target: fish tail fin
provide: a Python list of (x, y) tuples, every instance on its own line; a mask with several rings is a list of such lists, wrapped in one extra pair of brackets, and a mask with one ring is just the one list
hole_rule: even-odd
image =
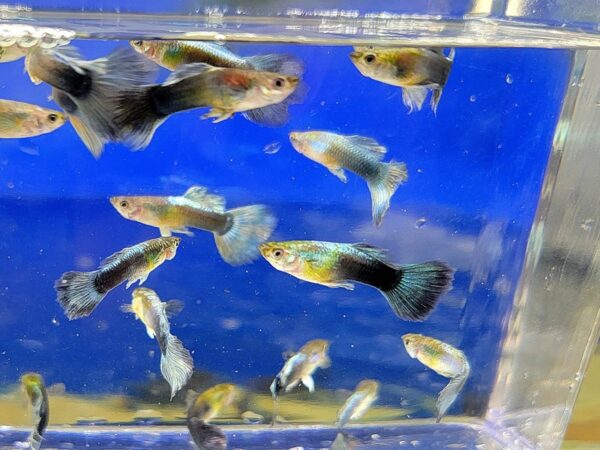
[(122, 93), (117, 101), (115, 122), (120, 131), (120, 141), (128, 145), (134, 149), (143, 149), (149, 145), (158, 126), (165, 120), (166, 116), (158, 110), (154, 97), (155, 90), (161, 86), (145, 86)]
[(308, 91), (308, 87), (305, 82), (300, 81), (300, 82), (294, 91), (285, 99), (279, 103), (260, 108), (249, 110), (242, 113), (245, 118), (250, 121), (259, 125), (270, 127), (275, 127), (285, 125), (289, 120), (289, 106), (293, 104), (298, 104), (303, 102)]
[(293, 55), (283, 54), (268, 54), (264, 55), (253, 56), (244, 58), (254, 70), (276, 73), (291, 76), (299, 76), (303, 74), (304, 68), (302, 61)]
[(31, 450), (39, 450), (41, 446), (43, 438), (41, 434), (36, 430), (33, 430), (29, 436), (28, 435), (27, 441), (30, 446)]
[(217, 248), (220, 254), (225, 261), (233, 265), (239, 265), (251, 262), (259, 256), (258, 245), (268, 239), (272, 233), (276, 225), (277, 221), (275, 217), (265, 205), (252, 205), (238, 208), (227, 211), (230, 221), (228, 229), (221, 234), (214, 233), (215, 240)]
[(372, 211), (373, 221), (376, 226), (380, 225), (386, 212), (389, 208), (390, 204), (390, 199), (397, 189), (399, 185), (406, 181), (408, 177), (407, 169), (405, 163), (392, 161), (388, 163), (381, 163), (380, 168), (376, 177), (368, 181), (368, 185), (371, 192), (372, 202)]
[(396, 315), (403, 320), (416, 321), (423, 321), (436, 305), (440, 297), (451, 288), (454, 270), (444, 263), (437, 261), (432, 261), (420, 264), (403, 265), (398, 268), (398, 281), (391, 289), (382, 291)]
[(210, 425), (196, 417), (187, 418), (187, 426), (194, 442), (200, 450), (225, 450), (227, 447), (227, 439), (224, 433), (223, 433), (218, 426)]
[(439, 394), (436, 402), (437, 412), (436, 423), (439, 423), (449, 408), (453, 403), (464, 386), (470, 372), (469, 364), (465, 361), (465, 367), (461, 373), (451, 379), (447, 386), (443, 388)]
[(440, 101), (445, 84), (446, 85), (455, 56), (455, 49), (451, 48), (448, 56), (441, 55), (432, 59), (429, 69), (431, 79), (435, 80), (436, 86), (432, 88), (432, 93), (430, 101), (430, 106), (435, 115), (436, 114), (438, 105)]
[(90, 75), (90, 84), (85, 95), (77, 95), (68, 93), (70, 99), (76, 108), (70, 113), (78, 119), (78, 127), (75, 128), (80, 137), (96, 158), (100, 156), (104, 142), (117, 139), (120, 131), (114, 122), (115, 102), (119, 95), (137, 87), (154, 76), (156, 69), (153, 64), (141, 55), (129, 48), (122, 48), (115, 51), (106, 57), (91, 61), (81, 61), (70, 59), (71, 65), (76, 69), (83, 70)]
[(76, 272), (73, 271), (64, 273), (55, 283), (54, 287), (57, 293), (57, 300), (62, 307), (67, 317), (71, 320), (89, 316), (101, 301), (106, 294), (98, 292), (94, 282), (98, 271), (88, 272)]
[(165, 353), (161, 355), (160, 367), (162, 375), (171, 387), (171, 400), (180, 389), (187, 383), (191, 376), (193, 371), (193, 359), (189, 351), (185, 348), (180, 340), (174, 336), (170, 334), (167, 337)]

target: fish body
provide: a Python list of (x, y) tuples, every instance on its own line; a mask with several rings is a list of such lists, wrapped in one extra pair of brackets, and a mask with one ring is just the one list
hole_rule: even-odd
[(438, 412), (436, 421), (439, 422), (448, 409), (452, 404), (462, 389), (470, 373), (470, 366), (464, 353), (458, 349), (446, 343), (431, 337), (410, 333), (402, 336), (403, 342), (410, 357), (416, 359), (426, 366), (442, 376), (450, 379), (449, 383), (440, 393), (436, 404)]
[(172, 73), (165, 83), (158, 85), (145, 86), (122, 95), (117, 108), (117, 124), (124, 134), (128, 136), (128, 143), (135, 148), (142, 148), (148, 145), (156, 129), (169, 115), (191, 109), (209, 107), (210, 111), (202, 116), (203, 119), (214, 118), (214, 123), (228, 119), (238, 112), (244, 112), (245, 117), (254, 122), (265, 125), (274, 126), (283, 125), (288, 119), (288, 104), (301, 102), (302, 90), (297, 89), (300, 85), (300, 75), (291, 75), (246, 69), (226, 68), (215, 67), (204, 63), (196, 63), (182, 66)]
[(53, 131), (62, 126), (65, 122), (65, 116), (60, 112), (25, 103), (8, 100), (0, 100), (0, 138), (24, 138), (42, 135)]
[(219, 384), (208, 389), (201, 394), (191, 391), (188, 392), (188, 409), (186, 422), (191, 435), (197, 447), (201, 450), (223, 450), (227, 448), (227, 438), (218, 426), (208, 424), (210, 421), (222, 412), (222, 410), (231, 405), (237, 398), (239, 391), (233, 384)]
[(94, 157), (99, 158), (106, 143), (110, 141), (121, 142), (120, 131), (114, 122), (114, 114), (116, 110), (116, 99), (126, 92), (150, 82), (156, 71), (155, 66), (145, 58), (130, 49), (119, 49), (106, 57), (84, 62), (73, 48), (64, 47), (57, 49), (47, 49), (37, 48), (29, 52), (26, 59), (26, 68), (32, 81), (37, 84), (44, 82), (52, 86), (53, 98), (66, 113), (77, 133)]
[(340, 429), (351, 420), (358, 420), (365, 414), (377, 398), (379, 390), (379, 383), (375, 380), (363, 380), (358, 385), (353, 393), (346, 401), (338, 413), (338, 417), (337, 424)]
[(391, 196), (395, 193), (399, 185), (406, 181), (408, 177), (406, 166), (403, 162), (382, 162), (387, 149), (371, 138), (356, 135), (346, 136), (324, 131), (311, 131), (307, 132), (290, 132), (290, 141), (296, 150), (310, 159), (323, 165), (333, 174), (346, 184), (347, 180), (344, 168), (360, 176), (366, 180), (372, 197), (372, 210), (373, 220), (376, 226), (380, 225), (386, 212), (389, 208)]
[(70, 320), (88, 316), (106, 295), (110, 291), (127, 280), (127, 289), (138, 280), (140, 285), (147, 279), (149, 273), (166, 261), (174, 258), (181, 238), (173, 237), (163, 237), (155, 239), (149, 240), (122, 250), (106, 258), (97, 270), (90, 272), (66, 272), (56, 281), (54, 286), (57, 293), (57, 300), (63, 308), (66, 315)]
[(434, 308), (442, 295), (451, 288), (454, 271), (445, 262), (433, 261), (420, 264), (394, 265), (388, 261), (384, 250), (362, 243), (356, 244), (336, 243), (320, 241), (287, 241), (283, 242), (268, 242), (260, 245), (259, 249), (263, 257), (275, 268), (302, 280), (334, 288), (354, 289), (353, 281), (377, 288), (385, 297), (396, 315), (403, 320), (423, 321)]
[(15, 61), (23, 57), (27, 54), (30, 49), (22, 47), (16, 44), (11, 45), (6, 47), (0, 46), (0, 63), (9, 62)]
[(173, 232), (194, 236), (189, 227), (212, 232), (219, 252), (225, 261), (233, 265), (249, 263), (259, 256), (257, 245), (269, 238), (277, 223), (275, 216), (263, 205), (253, 205), (225, 210), (225, 198), (209, 193), (205, 187), (193, 186), (181, 196), (127, 196), (111, 197), (110, 202), (121, 215), (128, 219), (159, 228), (162, 236), (170, 236)]
[(160, 364), (161, 372), (171, 388), (171, 399), (189, 380), (193, 372), (193, 359), (189, 351), (185, 349), (181, 341), (170, 332), (170, 324), (168, 318), (180, 312), (183, 307), (182, 302), (175, 300), (167, 302), (162, 302), (154, 290), (146, 288), (136, 288), (132, 294), (132, 303), (121, 307), (122, 311), (133, 313), (145, 325), (148, 336), (157, 340), (161, 353), (161, 360)]
[(49, 420), (49, 404), (47, 391), (42, 376), (36, 373), (26, 373), (21, 378), (21, 384), (23, 389), (29, 400), (32, 410), (34, 418), (34, 428), (32, 432), (28, 437), (28, 441), (32, 449), (37, 450), (40, 448), (44, 433), (47, 427)]
[(403, 88), (403, 101), (411, 112), (415, 109), (420, 110), (428, 92), (432, 90), (431, 109), (435, 112), (452, 66), (454, 57), (454, 50), (447, 56), (439, 48), (381, 47), (356, 47), (350, 55), (352, 62), (364, 76), (388, 84)]
[(332, 364), (328, 355), (328, 350), (330, 345), (329, 341), (322, 339), (316, 339), (308, 342), (296, 353), (288, 354), (289, 357), (281, 370), (275, 378), (270, 387), (273, 398), (276, 400), (282, 391), (289, 392), (301, 382), (310, 392), (314, 392), (314, 381), (312, 377), (315, 370), (319, 368), (326, 369)]

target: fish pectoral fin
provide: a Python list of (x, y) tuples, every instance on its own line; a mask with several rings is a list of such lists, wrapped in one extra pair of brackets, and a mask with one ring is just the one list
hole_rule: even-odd
[(141, 286), (146, 280), (148, 277), (148, 273), (143, 273), (136, 277), (129, 279), (126, 285), (126, 289), (127, 289), (137, 281), (139, 281), (139, 285)]
[(201, 116), (201, 119), (205, 120), (206, 119), (215, 118), (212, 123), (218, 123), (225, 120), (230, 119), (233, 115), (233, 111), (229, 111), (221, 109), (216, 108), (212, 108), (210, 111)]
[(172, 233), (176, 233), (183, 234), (187, 236), (191, 237), (195, 236), (193, 235), (195, 234), (186, 227), (182, 227), (184, 228), (170, 230)]
[(303, 384), (311, 393), (314, 392), (315, 388), (314, 380), (313, 380), (312, 376), (309, 375), (304, 377), (301, 380)]
[(171, 228), (162, 227), (160, 228), (159, 228), (161, 236), (162, 237), (170, 237), (172, 234), (173, 230), (169, 229)]
[(154, 339), (156, 337), (154, 331), (150, 328), (147, 325), (146, 327), (146, 331), (149, 338)]
[(331, 283), (321, 283), (325, 286), (332, 288), (343, 288), (349, 290), (354, 290), (355, 286), (353, 283), (347, 282), (335, 282)]
[(140, 287), (147, 279), (149, 274), (148, 273), (144, 273), (138, 278), (139, 284)]
[(347, 184), (347, 178), (345, 173), (343, 169), (339, 167), (328, 167), (328, 170), (339, 179), (343, 182)]

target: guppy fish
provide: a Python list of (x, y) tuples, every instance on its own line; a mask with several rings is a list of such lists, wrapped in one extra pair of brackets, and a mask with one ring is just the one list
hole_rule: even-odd
[(148, 336), (152, 339), (157, 339), (161, 353), (160, 369), (163, 376), (171, 388), (171, 401), (175, 395), (189, 380), (193, 372), (193, 359), (189, 351), (185, 349), (181, 341), (170, 332), (170, 326), (168, 318), (178, 314), (183, 308), (183, 302), (172, 300), (168, 302), (162, 302), (154, 290), (146, 288), (136, 288), (132, 294), (132, 303), (128, 305), (122, 305), (121, 310), (128, 313), (133, 313), (145, 325)]
[(203, 119), (215, 118), (214, 122), (220, 122), (233, 116), (237, 112), (245, 112), (245, 117), (256, 123), (271, 126), (278, 126), (288, 122), (288, 104), (301, 102), (304, 89), (298, 89), (301, 84), (300, 73), (291, 75), (245, 69), (221, 68), (202, 63), (183, 65), (172, 73), (164, 84), (143, 86), (122, 95), (119, 101), (116, 122), (123, 135), (127, 137), (127, 143), (135, 148), (142, 148), (148, 145), (157, 127), (172, 114), (191, 109), (209, 107), (210, 111), (202, 116)]
[(225, 210), (225, 198), (209, 193), (205, 187), (193, 186), (181, 196), (129, 196), (111, 197), (110, 202), (123, 217), (148, 225), (158, 227), (162, 236), (170, 236), (172, 232), (194, 236), (188, 227), (196, 228), (213, 232), (218, 251), (225, 261), (234, 265), (249, 263), (259, 256), (257, 245), (269, 238), (276, 225), (276, 219), (264, 205), (254, 205)]
[(377, 288), (385, 297), (396, 315), (403, 320), (423, 321), (436, 305), (440, 297), (451, 288), (454, 271), (445, 262), (433, 261), (420, 264), (394, 265), (388, 261), (384, 250), (363, 243), (349, 244), (318, 241), (287, 241), (285, 242), (268, 242), (260, 245), (259, 249), (263, 257), (276, 269), (287, 273), (302, 280), (334, 288), (354, 289), (354, 281)]
[(34, 429), (27, 439), (31, 449), (37, 450), (40, 448), (44, 433), (49, 421), (49, 405), (48, 396), (42, 376), (36, 373), (26, 373), (21, 378), (22, 387), (28, 398), (32, 409), (34, 420)]
[(345, 424), (351, 420), (358, 420), (365, 414), (377, 398), (379, 390), (379, 383), (375, 380), (371, 380), (367, 379), (360, 382), (351, 396), (346, 401), (338, 413), (337, 425), (339, 429), (343, 428)]
[(173, 237), (163, 237), (143, 242), (127, 248), (115, 253), (104, 260), (97, 270), (89, 272), (66, 272), (56, 281), (54, 286), (57, 293), (57, 300), (64, 310), (66, 316), (71, 320), (76, 319), (90, 315), (107, 293), (122, 283), (127, 280), (127, 289), (138, 280), (140, 285), (147, 279), (150, 272), (159, 266), (166, 260), (174, 259), (181, 238)]
[(344, 183), (348, 182), (344, 170), (344, 168), (364, 178), (367, 182), (372, 198), (372, 209), (373, 221), (376, 226), (380, 225), (386, 212), (389, 208), (391, 197), (395, 192), (400, 184), (407, 180), (408, 176), (405, 163), (392, 161), (385, 163), (381, 161), (387, 150), (373, 139), (361, 136), (346, 136), (324, 131), (310, 131), (308, 132), (291, 132), (289, 136), (292, 144), (297, 151), (310, 159), (323, 165)]
[(189, 391), (187, 401), (188, 405), (187, 418), (186, 422), (191, 435), (195, 443), (200, 450), (223, 450), (227, 448), (227, 438), (219, 427), (208, 424), (211, 420), (221, 413), (221, 411), (232, 404), (238, 395), (239, 391), (233, 384), (220, 384), (212, 387), (200, 394), (193, 391)]
[(207, 42), (181, 40), (177, 41), (147, 40), (135, 40), (130, 42), (131, 46), (137, 51), (161, 66), (170, 70), (174, 70), (181, 65), (197, 63), (205, 63), (215, 67), (245, 69), (249, 69), (293, 75), (302, 72), (302, 63), (294, 56), (282, 54), (271, 54), (246, 57), (242, 57), (229, 50), (226, 46)]
[(431, 108), (435, 114), (441, 97), (442, 91), (447, 81), (453, 62), (455, 52), (453, 48), (447, 57), (440, 48), (415, 48), (403, 47), (399, 48), (379, 47), (355, 47), (350, 56), (353, 63), (363, 76), (388, 84), (401, 87), (403, 102), (411, 112), (415, 109), (420, 110), (429, 91), (433, 91), (430, 102)]
[(24, 138), (37, 136), (51, 132), (61, 127), (65, 122), (65, 116), (60, 112), (21, 102), (6, 100), (0, 100), (0, 138)]
[(64, 47), (57, 49), (34, 49), (27, 56), (25, 65), (32, 81), (37, 84), (44, 82), (52, 86), (52, 97), (61, 108), (65, 111), (77, 133), (94, 157), (100, 158), (105, 144), (110, 141), (121, 142), (120, 131), (114, 122), (117, 98), (140, 85), (151, 82), (157, 67), (146, 59), (129, 48), (117, 50), (108, 56), (91, 61), (83, 61), (73, 48)]
[(463, 387), (470, 372), (470, 366), (466, 357), (463, 352), (446, 343), (431, 337), (410, 333), (402, 336), (403, 342), (407, 351), (411, 358), (415, 358), (423, 364), (440, 375), (450, 379), (449, 384), (440, 392), (436, 403), (437, 409), (437, 415), (436, 422), (439, 422), (456, 398)]
[(308, 342), (296, 353), (291, 353), (285, 364), (272, 383), (270, 389), (274, 399), (277, 399), (279, 395), (282, 391), (289, 392), (301, 382), (310, 392), (314, 392), (315, 387), (312, 375), (317, 368), (326, 369), (332, 364), (328, 355), (328, 350), (330, 345), (329, 341), (322, 339), (316, 339)]

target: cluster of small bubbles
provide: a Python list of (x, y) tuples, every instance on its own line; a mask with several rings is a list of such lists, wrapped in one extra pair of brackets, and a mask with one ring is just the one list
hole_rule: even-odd
[(75, 38), (75, 31), (56, 28), (36, 27), (18, 24), (4, 24), (0, 26), (0, 47), (9, 47), (16, 45), (22, 48), (30, 48), (38, 45), (43, 48), (52, 48), (68, 44)]

